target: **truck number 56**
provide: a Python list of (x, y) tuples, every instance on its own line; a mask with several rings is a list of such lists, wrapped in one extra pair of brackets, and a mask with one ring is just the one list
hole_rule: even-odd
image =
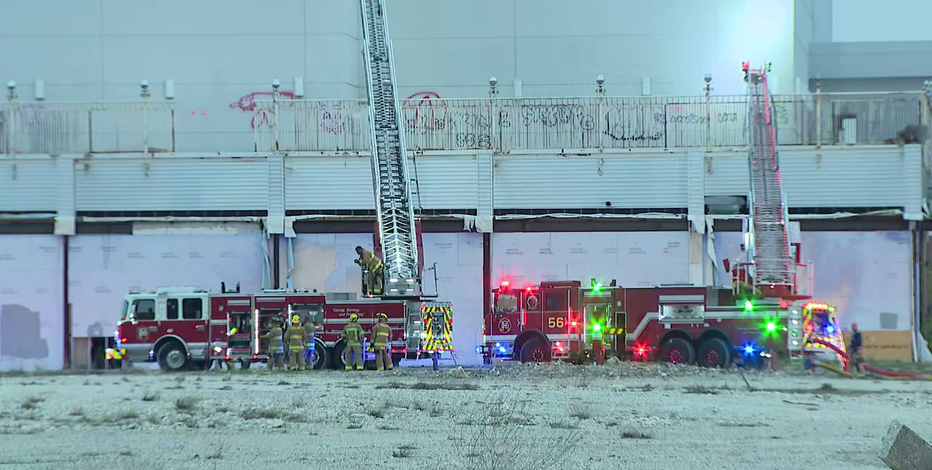
[(548, 327), (551, 328), (564, 328), (565, 326), (565, 319), (562, 317), (552, 317), (548, 318)]

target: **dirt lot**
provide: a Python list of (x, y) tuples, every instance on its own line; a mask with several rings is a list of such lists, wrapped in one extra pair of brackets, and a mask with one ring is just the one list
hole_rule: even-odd
[(425, 467), (526, 469), (555, 468), (866, 469), (885, 468), (875, 455), (887, 427), (894, 418), (932, 439), (932, 382), (854, 381), (825, 376), (810, 377), (791, 373), (745, 373), (751, 389), (736, 371), (726, 372), (679, 366), (622, 363), (599, 368), (558, 365), (500, 367), (493, 370), (402, 370), (391, 373), (314, 371), (306, 373), (270, 373), (265, 370), (176, 374), (136, 371), (91, 375), (0, 375), (0, 468), (47, 469), (76, 468), (162, 469), (265, 468), (421, 468)]

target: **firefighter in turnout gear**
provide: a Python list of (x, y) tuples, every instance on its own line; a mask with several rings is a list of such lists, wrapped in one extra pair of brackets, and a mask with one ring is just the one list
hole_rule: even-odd
[(275, 317), (272, 321), (272, 327), (268, 333), (262, 336), (263, 339), (268, 339), (268, 369), (272, 370), (276, 367), (280, 369), (284, 368), (283, 351), (283, 331), (281, 327), (281, 320)]
[(306, 335), (306, 347), (304, 355), (305, 368), (309, 370), (314, 368), (315, 339), (317, 326), (314, 317), (308, 317), (304, 324), (304, 328)]
[(391, 328), (388, 324), (388, 316), (384, 313), (379, 313), (378, 318), (379, 322), (373, 327), (370, 341), (375, 355), (375, 359), (377, 370), (393, 370), (393, 365), (391, 357), (388, 347), (391, 335)]
[(341, 335), (345, 344), (343, 351), (343, 358), (346, 370), (352, 370), (354, 365), (360, 370), (363, 370), (363, 356), (362, 343), (364, 336), (364, 332), (358, 323), (358, 315), (354, 313), (350, 315), (349, 322), (343, 330)]
[(383, 265), (382, 260), (375, 256), (373, 252), (363, 249), (360, 245), (354, 249), (359, 256), (359, 258), (353, 261), (368, 270), (368, 294), (377, 295), (382, 294), (383, 286)]
[(300, 315), (293, 315), (291, 322), (293, 323), (285, 335), (285, 339), (288, 346), (289, 370), (304, 370), (304, 361), (303, 354), (306, 348), (307, 338), (307, 334), (301, 323)]

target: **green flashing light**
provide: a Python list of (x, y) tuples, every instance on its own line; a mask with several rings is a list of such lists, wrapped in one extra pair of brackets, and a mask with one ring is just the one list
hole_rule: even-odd
[(601, 325), (598, 323), (594, 323), (593, 325), (593, 329), (595, 332), (599, 332), (601, 329)]
[(746, 300), (748, 301), (745, 301), (744, 308), (746, 311), (753, 311), (754, 307), (753, 303), (750, 300)]
[(766, 330), (769, 332), (775, 332), (777, 328), (777, 326), (775, 322), (771, 321), (766, 323)]

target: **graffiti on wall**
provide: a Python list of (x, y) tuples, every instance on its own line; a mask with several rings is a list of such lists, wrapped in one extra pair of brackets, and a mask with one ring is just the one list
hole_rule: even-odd
[[(253, 92), (239, 98), (236, 102), (230, 104), (229, 107), (235, 109), (239, 109), (244, 112), (252, 114), (251, 126), (254, 130), (259, 126), (269, 126), (269, 113), (265, 110), (261, 110), (257, 114), (256, 98), (261, 97), (265, 99), (271, 100), (272, 96), (272, 92)], [(278, 92), (281, 97), (291, 99), (295, 98), (293, 92), (287, 91)]]

